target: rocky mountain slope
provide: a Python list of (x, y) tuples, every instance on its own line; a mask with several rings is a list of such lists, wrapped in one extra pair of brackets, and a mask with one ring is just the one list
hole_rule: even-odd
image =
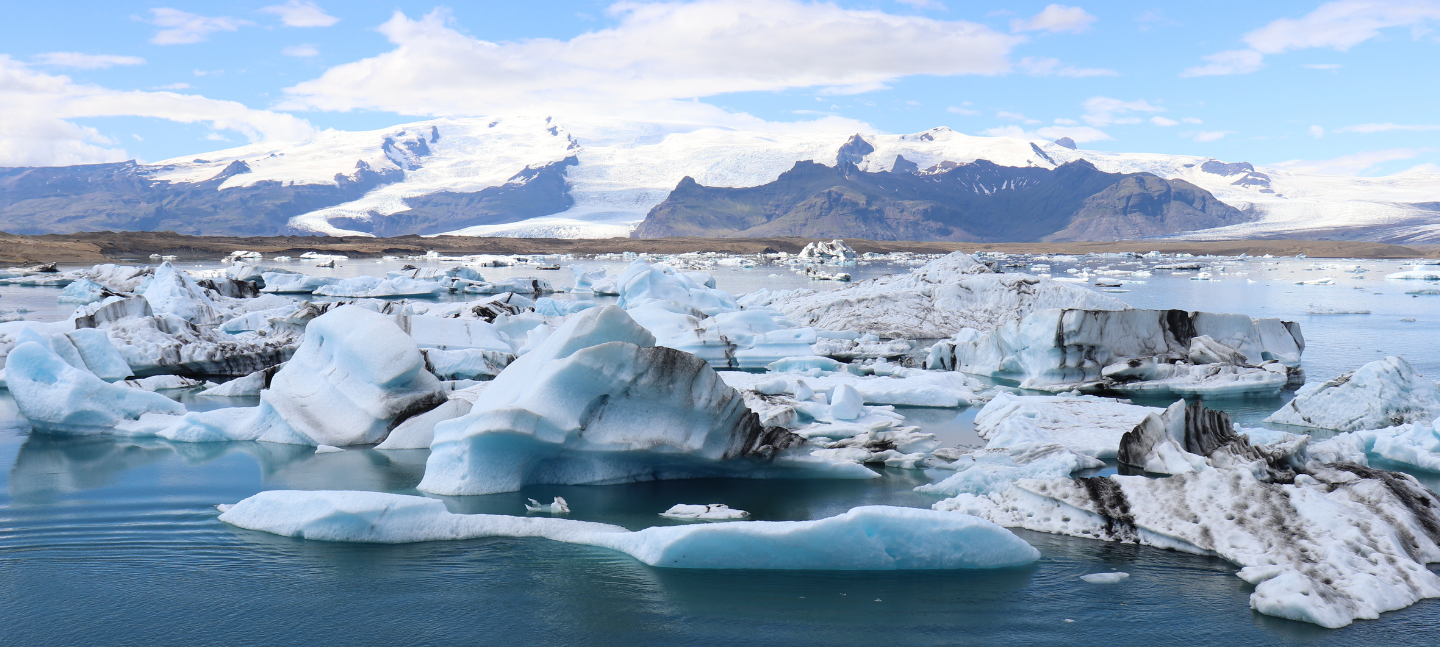
[(802, 160), (772, 183), (748, 188), (705, 187), (686, 177), (663, 203), (654, 207), (632, 235), (637, 238), (684, 236), (750, 236), (861, 237), (880, 240), (1039, 241), (1136, 239), (1238, 224), (1256, 218), (1218, 201), (1208, 192), (1182, 180), (1169, 181), (1147, 173), (1107, 174), (1083, 159), (1053, 167), (1005, 167), (983, 160), (962, 164), (940, 164), (923, 171), (900, 155), (891, 171), (863, 172), (853, 163), (867, 143), (857, 135), (840, 150), (834, 168)]
[[(620, 120), (505, 116), (433, 119), (372, 132), (325, 131), (303, 142), (265, 142), (150, 164), (126, 163), (65, 167), (0, 169), (0, 231), (31, 233), (119, 230), (241, 235), (309, 234), (394, 236), (403, 234), (583, 238), (627, 236), (688, 177), (703, 188), (758, 188), (775, 182), (802, 161), (836, 170), (843, 161), (858, 173), (929, 176), (922, 170), (969, 166), (979, 185), (997, 187), (977, 166), (982, 160), (997, 167), (1053, 172), (1082, 159), (1103, 175), (1154, 175), (1099, 198), (1100, 189), (1065, 199), (1095, 200), (1085, 211), (1067, 207), (1061, 225), (1037, 237), (1102, 238), (1166, 235), (1211, 239), (1324, 238), (1410, 243), (1440, 242), (1440, 174), (1417, 172), (1377, 178), (1321, 176), (1195, 156), (1121, 153), (1076, 149), (1074, 143), (965, 135), (942, 127), (914, 134), (856, 136), (848, 121), (756, 125), (753, 129)], [(914, 195), (904, 201), (888, 200), (891, 216), (856, 218), (857, 231), (783, 221), (766, 231), (827, 232), (826, 236), (880, 236), (893, 229), (945, 238), (958, 223), (924, 217), (945, 202), (932, 200), (937, 190), (913, 183)], [(1011, 225), (989, 230), (968, 221), (958, 229), (988, 241)], [(1038, 194), (1025, 190), (1026, 198), (1002, 197), (984, 204), (1030, 205)], [(1206, 215), (1172, 213), (1180, 202)], [(1240, 219), (1209, 201), (1215, 200), (1247, 215)], [(1046, 229), (1059, 217), (1044, 209)], [(866, 194), (851, 185), (851, 199)], [(1209, 193), (1208, 199), (1177, 180)], [(963, 203), (973, 212), (978, 196)], [(1200, 206), (1185, 196), (1206, 198)]]

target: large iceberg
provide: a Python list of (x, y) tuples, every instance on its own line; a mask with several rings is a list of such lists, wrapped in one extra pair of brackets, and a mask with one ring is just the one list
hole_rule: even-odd
[(1428, 421), (1440, 415), (1440, 387), (1420, 374), (1402, 357), (1390, 356), (1370, 363), (1329, 381), (1304, 389), (1289, 403), (1268, 417), (1265, 422), (1347, 431), (1383, 428), (1421, 421)]
[(468, 415), (438, 424), (421, 490), (442, 495), (468, 495), (513, 491), (532, 483), (597, 484), (710, 475), (763, 476), (807, 472), (840, 477), (874, 477), (874, 473), (858, 465), (833, 462), (786, 450), (805, 440), (781, 428), (764, 428), (737, 391), (727, 386), (703, 360), (681, 351), (653, 346), (655, 338), (618, 307), (608, 306), (577, 313), (540, 344), (508, 366), (486, 389), (483, 400)]
[(1273, 394), (1304, 377), (1299, 368), (1304, 342), (1297, 324), (1276, 319), (1253, 319), (1244, 315), (1145, 309), (1106, 310), (1045, 309), (1031, 313), (986, 332), (969, 328), (932, 347), (926, 362), (928, 368), (953, 370), (1019, 381), (1022, 387), (1055, 392), (1074, 390), (1190, 396), (1231, 396)]
[(357, 298), (381, 298), (403, 296), (429, 296), (449, 292), (440, 282), (432, 280), (417, 280), (403, 277), (395, 278), (382, 278), (370, 276), (358, 276), (315, 288), (313, 294), (319, 296)]
[(885, 506), (865, 506), (822, 520), (775, 522), (725, 522), (703, 525), (659, 526), (632, 532), (618, 526), (565, 519), (450, 513), (439, 499), (359, 491), (264, 491), (224, 509), (219, 520), (239, 527), (310, 540), (349, 542), (401, 543), (493, 537), (539, 537), (563, 542), (596, 546), (624, 552), (647, 564), (669, 568), (851, 570), (942, 569), (987, 569), (1027, 564), (1039, 559), (1039, 552), (1006, 529), (972, 516), (947, 512)]
[(269, 388), (261, 392), (261, 405), (251, 408), (232, 408), (187, 414), (182, 417), (147, 416), (134, 423), (121, 424), (116, 433), (134, 435), (154, 435), (181, 441), (253, 440), (308, 445), (346, 446), (381, 442), (396, 424), (445, 402), (441, 382), (426, 370), (424, 359), (414, 341), (386, 316), (355, 306), (340, 306), (308, 323), (305, 338), (293, 357), (272, 377)]
[(1040, 309), (1065, 308), (1096, 310), (1121, 310), (1128, 306), (1119, 300), (1082, 288), (1030, 275), (995, 273), (968, 255), (957, 252), (928, 263), (905, 274), (895, 274), (857, 282), (832, 291), (800, 290), (775, 292), (763, 290), (743, 296), (739, 302), (747, 308), (769, 305), (801, 325), (823, 329), (859, 331), (887, 338), (924, 339), (947, 338), (966, 328), (986, 331)]
[(67, 360), (38, 341), (28, 341), (20, 344), (10, 352), (6, 368), (8, 386), (18, 408), (35, 430), (52, 434), (79, 435), (102, 434), (124, 421), (135, 421), (147, 414), (180, 414), (185, 411), (182, 405), (166, 397), (152, 392), (106, 382), (89, 371), (82, 362), (76, 367), (78, 357)]

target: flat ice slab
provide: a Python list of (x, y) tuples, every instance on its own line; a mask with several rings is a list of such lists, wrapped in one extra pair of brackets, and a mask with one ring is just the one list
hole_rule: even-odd
[(932, 569), (986, 569), (1027, 564), (1039, 559), (1039, 552), (1006, 529), (973, 516), (949, 512), (885, 506), (865, 506), (822, 520), (771, 522), (724, 522), (712, 524), (653, 527), (634, 532), (613, 525), (553, 518), (452, 514), (439, 499), (360, 491), (264, 491), (226, 509), (219, 519), (238, 527), (313, 540), (344, 542), (401, 543), (493, 537), (541, 537), (564, 542), (604, 547), (627, 553), (649, 565), (678, 568), (852, 570)]

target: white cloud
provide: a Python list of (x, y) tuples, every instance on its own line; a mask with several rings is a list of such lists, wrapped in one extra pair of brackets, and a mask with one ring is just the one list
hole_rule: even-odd
[(1253, 49), (1264, 54), (1276, 54), (1292, 50), (1315, 48), (1328, 48), (1343, 52), (1365, 41), (1379, 36), (1381, 29), (1404, 26), (1418, 26), (1440, 20), (1440, 4), (1431, 0), (1342, 0), (1324, 4), (1299, 19), (1281, 18), (1243, 36), (1243, 40)]
[(1071, 126), (1079, 124), (1076, 120), (1065, 118), (1057, 118), (1053, 120), (1055, 124), (1060, 125), (1067, 125)]
[(66, 165), (126, 160), (128, 156), (113, 140), (93, 128), (77, 125), (67, 120), (102, 117), (130, 116), (151, 117), (183, 123), (206, 123), (213, 129), (238, 131), (253, 141), (261, 139), (294, 140), (310, 137), (315, 131), (308, 123), (291, 115), (251, 109), (237, 102), (216, 100), (196, 95), (184, 95), (170, 92), (120, 91), (94, 85), (76, 83), (66, 76), (44, 74), (7, 56), (0, 55), (0, 166)]
[(1308, 130), (1309, 134), (1313, 137), (1318, 139), (1323, 137), (1325, 133), (1325, 129), (1317, 125), (1311, 125)]
[(205, 41), (211, 33), (219, 31), (236, 31), (242, 26), (254, 24), (248, 21), (226, 17), (210, 17), (197, 15), (171, 8), (152, 8), (151, 12), (152, 16), (149, 23), (162, 28), (150, 39), (151, 43), (160, 45), (190, 44)]
[(1328, 71), (1340, 69), (1343, 66), (1339, 64), (1307, 64), (1300, 66), (1309, 69), (1321, 70)]
[(165, 85), (152, 87), (151, 90), (177, 90), (188, 89), (192, 87), (190, 84), (182, 82), (178, 82)]
[(211, 132), (206, 135), (204, 139), (211, 141), (220, 141), (229, 142), (230, 140), (219, 133)]
[(946, 6), (936, 0), (896, 0), (897, 2), (920, 9), (948, 10)]
[(1016, 63), (1016, 68), (1023, 73), (1035, 76), (1058, 76), (1080, 78), (1102, 76), (1118, 76), (1118, 71), (1102, 68), (1080, 68), (1062, 65), (1060, 60), (1054, 58), (1034, 57), (1025, 57)]
[(1440, 175), (1440, 164), (1432, 163), (1423, 163), (1400, 172), (1394, 175), (1406, 175), (1435, 174)]
[(972, 105), (971, 102), (965, 102), (960, 106), (950, 106), (946, 108), (947, 112), (966, 116), (976, 116), (981, 115), (979, 111), (966, 107)]
[(1133, 112), (1164, 112), (1164, 108), (1153, 106), (1143, 99), (1132, 101), (1125, 101), (1107, 97), (1098, 96), (1085, 100), (1082, 105), (1087, 113), (1081, 119), (1092, 126), (1101, 127), (1116, 123), (1138, 123), (1139, 119), (1119, 117), (1120, 115)]
[(1203, 122), (1202, 120), (1197, 118), (1191, 117), (1185, 117), (1181, 119), (1181, 123), (1192, 124), (1202, 124)]
[(146, 61), (142, 57), (115, 55), (100, 55), (71, 52), (51, 52), (40, 54), (35, 56), (36, 61), (41, 64), (54, 66), (87, 69), (102, 69), (117, 66), (126, 66), (143, 65)]
[(1440, 125), (1434, 124), (1427, 124), (1405, 125), (1390, 123), (1367, 123), (1338, 128), (1335, 132), (1350, 132), (1368, 134), (1382, 132), (1405, 131), (1433, 131), (1440, 130)]
[(1189, 138), (1196, 142), (1210, 142), (1219, 140), (1230, 134), (1234, 134), (1234, 131), (1200, 131), (1196, 132), (1181, 132), (1180, 136)]
[(1083, 126), (1053, 126), (1041, 128), (1033, 132), (1027, 131), (1019, 125), (1009, 125), (982, 130), (979, 135), (1002, 137), (1013, 137), (1034, 140), (1053, 140), (1062, 137), (1069, 137), (1079, 143), (1114, 139), (1099, 129)]
[(1357, 153), (1326, 160), (1311, 161), (1307, 160), (1293, 160), (1266, 165), (1296, 172), (1324, 175), (1359, 175), (1385, 162), (1408, 159), (1418, 156), (1423, 151), (1407, 148), (1398, 148)]
[(301, 44), (283, 48), (281, 52), (283, 55), (295, 57), (313, 57), (319, 55), (319, 51), (315, 45), (311, 44)]
[(1072, 7), (1056, 4), (1049, 4), (1040, 13), (1028, 19), (1016, 19), (1011, 21), (1011, 32), (1041, 31), (1078, 33), (1085, 31), (1098, 19), (1079, 7)]
[(1214, 76), (1252, 73), (1263, 67), (1263, 54), (1252, 50), (1232, 50), (1221, 52), (1203, 57), (1207, 64), (1188, 68), (1181, 73), (1181, 77)]
[(1022, 114), (1008, 111), (998, 111), (996, 115), (997, 118), (1006, 119), (1032, 125), (1040, 124), (1041, 122), (1038, 120), (1031, 119)]
[(545, 38), (499, 43), (478, 40), (451, 28), (449, 14), (439, 9), (416, 21), (399, 12), (378, 28), (396, 47), (387, 53), (330, 68), (320, 77), (286, 89), (285, 108), (329, 110), (377, 109), (415, 115), (474, 114), (520, 110), (531, 112), (580, 107), (615, 109), (662, 102), (667, 110), (694, 110), (664, 102), (735, 92), (817, 87), (840, 88), (871, 87), (908, 75), (1002, 74), (1010, 71), (1008, 51), (1024, 40), (974, 23), (846, 9), (830, 4), (806, 4), (793, 0), (706, 0), (683, 4), (617, 4), (611, 9), (619, 24), (563, 41)]
[(297, 0), (289, 0), (286, 4), (270, 6), (260, 9), (261, 12), (278, 15), (284, 25), (292, 27), (326, 27), (336, 24), (340, 19), (328, 14), (313, 2)]
[[(1242, 39), (1250, 49), (1224, 52), (1205, 57), (1211, 64), (1187, 69), (1181, 76), (1198, 76), (1252, 73), (1263, 67), (1263, 56), (1310, 48), (1326, 48), (1344, 52), (1361, 43), (1381, 35), (1381, 29), (1408, 27), (1417, 34), (1427, 31), (1431, 23), (1440, 22), (1440, 3), (1433, 0), (1340, 0), (1324, 4), (1299, 19), (1281, 18), (1244, 35)], [(1333, 69), (1322, 65), (1314, 65), (1314, 69)]]
[(1178, 121), (1160, 116), (1157, 115), (1150, 118), (1151, 123), (1156, 125), (1165, 127), (1177, 125)]

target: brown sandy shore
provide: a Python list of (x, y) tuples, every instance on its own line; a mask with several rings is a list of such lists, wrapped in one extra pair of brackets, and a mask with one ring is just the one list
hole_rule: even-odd
[[(153, 253), (189, 258), (216, 259), (236, 250), (256, 251), (269, 256), (280, 254), (296, 255), (310, 251), (365, 257), (416, 255), (432, 250), (444, 255), (488, 254), (571, 254), (582, 255), (623, 252), (673, 253), (709, 251), (745, 254), (769, 250), (796, 253), (815, 238), (738, 238), (584, 239), (500, 238), (444, 236), (429, 238), (410, 236), (387, 238), (290, 236), (282, 237), (225, 237), (189, 236), (166, 232), (96, 232), (88, 233), (23, 236), (0, 233), (0, 264), (15, 265), (46, 262), (93, 263), (147, 259)], [(1317, 258), (1354, 258), (1403, 259), (1440, 256), (1440, 245), (1399, 245), (1352, 241), (1271, 240), (1209, 241), (1136, 241), (1048, 243), (995, 243), (845, 240), (859, 253), (903, 251), (927, 253), (990, 251), (1021, 253), (1159, 252), (1228, 255), (1238, 254), (1288, 256), (1302, 254)]]

